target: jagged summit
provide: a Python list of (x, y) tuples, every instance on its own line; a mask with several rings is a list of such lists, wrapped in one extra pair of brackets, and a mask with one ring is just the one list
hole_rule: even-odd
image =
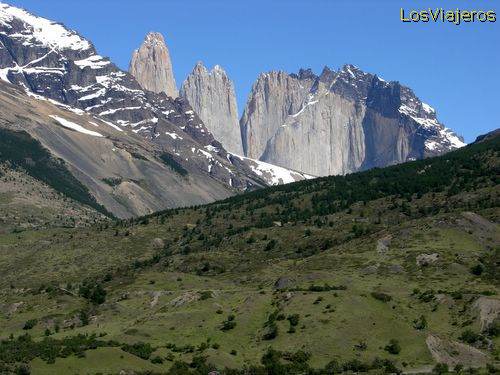
[(440, 154), (464, 146), (463, 139), (437, 121), (435, 109), (418, 99), (411, 89), (396, 82), (388, 82), (351, 64), (346, 64), (336, 71), (326, 66), (318, 77), (311, 69), (300, 69), (298, 73), (275, 71), (260, 74), (253, 87), (240, 123), (246, 156), (317, 176), (349, 173), (373, 167), (379, 167)]
[(169, 51), (162, 34), (155, 32), (149, 32), (146, 36), (144, 41), (140, 48), (134, 51), (131, 60), (129, 71), (137, 80), (142, 87), (146, 90), (158, 93), (163, 92), (175, 99), (178, 95), (178, 91), (176, 85)]
[(145, 40), (144, 42), (148, 44), (160, 46), (166, 45), (166, 43), (164, 37), (161, 33), (151, 31), (146, 35)]
[(239, 155), (243, 154), (241, 137), (238, 118), (238, 112), (233, 82), (228, 77), (224, 69), (220, 65), (216, 65), (209, 71), (200, 60), (194, 67), (192, 72), (184, 82), (181, 89), (180, 96), (187, 100), (206, 125), (215, 138), (221, 142), (229, 151)]

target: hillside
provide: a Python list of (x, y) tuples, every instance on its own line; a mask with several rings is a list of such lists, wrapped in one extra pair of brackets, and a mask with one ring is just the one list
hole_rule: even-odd
[(442, 156), (344, 176), (328, 177), (255, 191), (205, 206), (170, 210), (137, 219), (101, 223), (87, 228), (57, 228), (0, 235), (0, 333), (0, 368), (7, 372), (27, 363), (33, 374), (76, 373), (118, 373), (122, 370), (153, 373), (206, 374), (214, 367), (226, 374), (288, 374), (358, 372), (429, 372), (438, 363), (480, 368), (480, 373), (498, 367), (500, 292), (499, 165), (500, 137), (493, 133), (479, 142)]

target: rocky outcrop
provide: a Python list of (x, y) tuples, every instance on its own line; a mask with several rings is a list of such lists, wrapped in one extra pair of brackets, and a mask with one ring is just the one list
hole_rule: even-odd
[(377, 76), (364, 72), (352, 65), (346, 65), (338, 73), (326, 67), (320, 76), (316, 76), (309, 70), (302, 70), (297, 74), (274, 72), (262, 74), (253, 87), (240, 123), (243, 137), (243, 145), (246, 155), (257, 159), (316, 176), (344, 174), (375, 167), (380, 167), (440, 154), (464, 146), (462, 139), (438, 122), (435, 110), (418, 99), (410, 89), (395, 82), (387, 82)]
[(150, 32), (146, 37), (139, 49), (134, 51), (131, 61), (129, 71), (131, 75), (135, 77), (143, 89), (157, 93), (165, 92), (169, 97), (176, 98), (178, 94), (171, 61), (169, 51), (162, 34), (154, 32)]
[(185, 98), (204, 123), (208, 129), (221, 144), (229, 151), (239, 155), (243, 155), (243, 150), (238, 117), (238, 112), (235, 93), (233, 84), (223, 69), (217, 64), (210, 72), (201, 62), (197, 63), (192, 72), (183, 83), (180, 93), (181, 97)]

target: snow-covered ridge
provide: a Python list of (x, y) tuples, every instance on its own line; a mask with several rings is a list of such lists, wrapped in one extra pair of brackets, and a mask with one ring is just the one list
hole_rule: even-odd
[(286, 184), (306, 179), (311, 179), (316, 177), (312, 176), (275, 165), (253, 159), (230, 153), (230, 155), (239, 159), (246, 162), (253, 172), (262, 178), (271, 185), (277, 185)]
[(436, 139), (432, 138), (425, 141), (425, 148), (429, 151), (442, 151), (442, 150), (450, 147), (454, 149), (463, 147), (467, 144), (461, 140), (459, 136), (450, 129), (445, 127), (439, 123), (435, 116), (436, 111), (432, 107), (425, 103), (421, 103), (421, 105), (426, 117), (419, 117), (417, 110), (412, 108), (406, 104), (402, 104), (399, 109), (399, 112), (410, 117), (424, 129), (435, 132), (436, 134)]
[(41, 17), (35, 16), (22, 9), (14, 7), (4, 3), (0, 3), (0, 25), (9, 28), (11, 27), (11, 23), (16, 19), (24, 23), (27, 27), (26, 32), (18, 33), (10, 36), (15, 38), (24, 39), (23, 45), (30, 45), (34, 44), (43, 46), (58, 50), (87, 50), (91, 48), (91, 44), (86, 40), (79, 36), (76, 32), (68, 30), (62, 25)]

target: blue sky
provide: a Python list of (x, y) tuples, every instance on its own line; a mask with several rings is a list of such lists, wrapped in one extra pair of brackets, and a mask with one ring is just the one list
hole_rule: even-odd
[(6, 0), (10, 4), (23, 7), (42, 16), (62, 22), (93, 41), (100, 54), (108, 56), (123, 69), (127, 69), (132, 50), (138, 47), (148, 31), (158, 31), (164, 34), (171, 53), (178, 87), (199, 59), (209, 66), (219, 64), (224, 67), (235, 84), (241, 113), (251, 87), (260, 72), (281, 69), (292, 73), (303, 67), (309, 67), (319, 73), (325, 64), (335, 69), (349, 62), (369, 72), (375, 73), (387, 80), (396, 80), (411, 87), (421, 99), (436, 108), (440, 121), (464, 136), (469, 143), (478, 135), (500, 127), (500, 22), (456, 25), (450, 24), (406, 24), (399, 20), (400, 8), (411, 9), (433, 7), (494, 10), (500, 13), (500, 2), (496, 0), (272, 0), (141, 0), (91, 0), (79, 1), (57, 0)]

